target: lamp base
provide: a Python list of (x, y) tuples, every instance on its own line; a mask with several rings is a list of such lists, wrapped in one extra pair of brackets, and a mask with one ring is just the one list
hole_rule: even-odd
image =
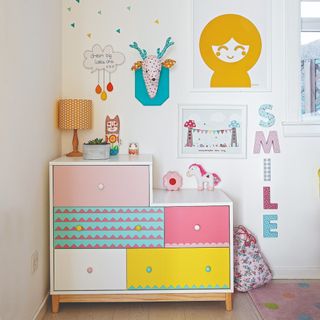
[(78, 143), (79, 145), (78, 138), (77, 129), (74, 129), (74, 131), (72, 143), (73, 147), (73, 151), (67, 154), (66, 155), (66, 156), (71, 157), (82, 157), (83, 155), (84, 154), (79, 151), (78, 150)]
[(67, 154), (66, 155), (66, 156), (71, 157), (82, 157), (83, 155), (83, 153), (79, 151), (73, 151)]

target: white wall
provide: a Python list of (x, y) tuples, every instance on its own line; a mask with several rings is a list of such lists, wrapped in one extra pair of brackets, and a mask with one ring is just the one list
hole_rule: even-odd
[[(188, 165), (196, 160), (203, 164), (207, 170), (217, 172), (222, 178), (221, 188), (235, 201), (235, 221), (249, 227), (258, 237), (259, 242), (277, 277), (320, 277), (320, 233), (319, 194), (316, 174), (320, 157), (319, 138), (282, 138), (281, 121), (285, 120), (285, 54), (283, 31), (284, 22), (281, 1), (273, 0), (273, 29), (272, 78), (273, 90), (269, 93), (210, 93), (198, 94), (190, 92), (189, 79), (191, 75), (191, 0), (169, 0), (157, 1), (143, 0), (126, 2), (115, 0), (102, 1), (92, 0), (81, 2), (80, 4), (65, 2), (63, 12), (63, 96), (92, 98), (94, 102), (94, 130), (79, 133), (81, 141), (103, 135), (106, 114), (113, 115), (119, 114), (121, 122), (122, 153), (126, 153), (129, 141), (139, 142), (141, 153), (153, 153), (155, 162), (154, 182), (156, 187), (161, 186), (161, 178), (168, 170), (178, 170), (184, 177), (184, 187), (195, 187), (194, 180), (185, 176)], [(178, 126), (178, 103), (199, 103), (228, 104), (236, 103), (248, 105), (248, 154), (245, 160), (219, 159), (177, 159)], [(139, 58), (136, 51), (128, 47), (134, 40), (150, 51), (162, 46), (168, 35), (177, 43), (170, 51), (167, 56), (178, 61), (171, 73), (171, 98), (161, 107), (142, 107), (134, 97), (134, 74), (130, 69), (132, 64)], [(281, 154), (271, 154), (272, 162), (272, 200), (279, 203), (279, 239), (264, 239), (262, 235), (262, 190), (263, 184), (262, 175), (263, 155), (253, 155), (253, 148), (255, 131), (260, 129), (258, 111), (259, 106), (266, 103), (273, 104), (277, 122), (274, 130), (278, 130), (281, 147)], [(109, 44), (126, 55), (126, 63), (111, 77), (116, 88), (105, 103), (93, 92), (97, 83), (97, 76), (83, 67), (83, 52), (91, 48), (94, 43), (104, 46)], [(71, 150), (71, 133), (64, 133), (62, 137), (62, 151), (65, 153)], [(76, 28), (69, 27), (71, 22), (76, 22)], [(153, 22), (159, 18), (159, 25)], [(122, 29), (120, 34), (116, 32), (118, 28)], [(126, 7), (131, 4), (130, 12)], [(71, 13), (67, 7), (72, 7)], [(299, 23), (298, 18), (294, 23)], [(92, 34), (90, 39), (88, 33)]]
[[(0, 162), (0, 304), (0, 320), (31, 320), (49, 291), (49, 283), (48, 206), (48, 161), (58, 156), (60, 152), (60, 135), (54, 124), (55, 114), (55, 100), (60, 97), (61, 79), (61, 2), (36, 0), (29, 1), (19, 0), (13, 1), (5, 0), (0, 2), (0, 139), (1, 143)], [(36, 249), (39, 253), (39, 267), (35, 274), (31, 274), (31, 255)]]

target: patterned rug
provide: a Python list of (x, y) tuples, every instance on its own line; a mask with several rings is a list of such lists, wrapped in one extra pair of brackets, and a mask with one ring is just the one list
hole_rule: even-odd
[(316, 280), (312, 280), (310, 281), (305, 281), (285, 283), (277, 282), (274, 281), (260, 288), (249, 291), (251, 297), (263, 320), (320, 320), (320, 281)]

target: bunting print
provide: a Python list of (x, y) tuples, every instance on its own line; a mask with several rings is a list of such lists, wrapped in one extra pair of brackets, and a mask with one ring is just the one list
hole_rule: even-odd
[(197, 109), (189, 106), (180, 106), (179, 111), (180, 115), (179, 133), (180, 131), (179, 144), (179, 155), (183, 157), (204, 157), (243, 158), (246, 154), (246, 106), (228, 106), (223, 109), (218, 107), (205, 106), (201, 106)]

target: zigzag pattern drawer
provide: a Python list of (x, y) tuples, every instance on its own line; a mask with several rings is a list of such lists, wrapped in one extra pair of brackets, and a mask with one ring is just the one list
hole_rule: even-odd
[(55, 249), (102, 249), (109, 248), (113, 249), (130, 248), (159, 248), (164, 247), (164, 208), (159, 208), (139, 207), (135, 208), (119, 207), (112, 208), (104, 207), (79, 208), (73, 207), (54, 207), (54, 229), (53, 236)]

